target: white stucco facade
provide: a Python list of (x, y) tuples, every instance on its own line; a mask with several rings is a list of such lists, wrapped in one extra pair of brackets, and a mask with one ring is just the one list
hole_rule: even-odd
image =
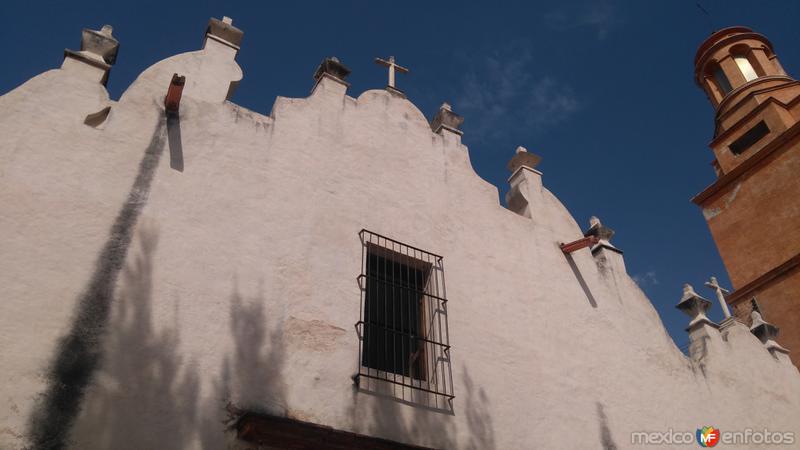
[[(772, 353), (742, 324), (727, 329), (703, 328), (710, 340), (690, 358), (681, 353), (667, 334), (652, 304), (626, 273), (619, 252), (583, 249), (566, 258), (558, 244), (583, 238), (583, 231), (534, 170), (521, 169), (510, 182), (527, 205), (510, 210), (499, 203), (497, 189), (476, 175), (458, 134), (444, 128), (438, 134), (411, 101), (381, 88), (349, 97), (345, 85), (325, 75), (306, 99), (277, 98), (269, 116), (246, 110), (226, 100), (243, 73), (235, 62), (236, 49), (217, 39), (207, 39), (202, 50), (170, 57), (146, 69), (117, 102), (110, 99), (95, 70), (75, 61), (44, 73), (0, 97), (0, 285), (4, 286), (0, 317), (0, 448), (24, 448), (40, 430), (57, 360), (80, 346), (91, 361), (66, 375), (85, 381), (86, 390), (51, 403), (78, 401), (78, 409), (64, 428), (72, 448), (225, 448), (239, 445), (223, 423), (226, 404), (405, 443), (443, 448), (632, 448), (632, 431), (691, 431), (708, 424), (724, 430), (765, 429), (800, 434), (800, 374), (782, 353)], [(359, 275), (361, 268), (360, 229), (367, 229), (443, 256), (454, 394), (451, 412), (436, 411), (357, 391), (351, 378), (358, 370)], [(166, 123), (163, 100), (173, 72), (187, 77), (177, 122)], [(95, 126), (85, 124), (86, 117), (110, 107), (107, 117)], [(107, 310), (93, 295), (108, 295)]]

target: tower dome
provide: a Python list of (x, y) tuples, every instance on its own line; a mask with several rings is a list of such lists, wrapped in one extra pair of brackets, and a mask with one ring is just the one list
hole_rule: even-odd
[(792, 80), (785, 72), (775, 54), (771, 42), (763, 35), (743, 26), (736, 26), (722, 29), (714, 33), (700, 45), (695, 57), (695, 79), (698, 85), (703, 88), (715, 108), (720, 111), (730, 104), (735, 103), (735, 99), (743, 97), (752, 90), (785, 83)]

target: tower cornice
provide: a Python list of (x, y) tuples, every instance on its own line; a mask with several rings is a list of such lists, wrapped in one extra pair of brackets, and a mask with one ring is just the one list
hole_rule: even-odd
[(723, 175), (712, 184), (692, 198), (692, 202), (701, 206), (710, 198), (735, 181), (756, 167), (767, 158), (775, 153), (788, 150), (791, 147), (785, 144), (791, 140), (800, 136), (800, 121), (785, 131), (763, 148), (734, 168), (729, 172)]
[[(757, 78), (742, 85), (731, 91), (719, 104), (716, 108), (716, 113), (715, 120), (719, 121), (725, 118), (726, 115), (735, 110), (738, 105), (756, 94), (762, 93), (782, 88), (792, 84), (797, 84), (798, 82), (792, 78), (786, 75), (770, 75)], [(776, 81), (785, 81), (785, 83), (769, 86), (763, 89), (752, 89), (757, 86)]]
[[(786, 80), (787, 82), (782, 84), (770, 86), (763, 89), (754, 89), (740, 97), (735, 103), (728, 105), (721, 104), (717, 112), (715, 119), (715, 124), (714, 137), (708, 145), (712, 147), (749, 120), (757, 115), (771, 103), (775, 103), (786, 109), (791, 107), (798, 102), (799, 96), (788, 102), (783, 102), (773, 97), (766, 98), (761, 103), (739, 119), (736, 123), (726, 128), (722, 129), (721, 125), (727, 118), (730, 115), (737, 111), (739, 106), (749, 100), (759, 95), (792, 86), (799, 86), (800, 82), (789, 77), (770, 77), (764, 81)], [(758, 84), (762, 77), (751, 82), (747, 87), (751, 88)], [(736, 96), (732, 95), (726, 99), (732, 102)], [(746, 90), (742, 88), (742, 92)]]

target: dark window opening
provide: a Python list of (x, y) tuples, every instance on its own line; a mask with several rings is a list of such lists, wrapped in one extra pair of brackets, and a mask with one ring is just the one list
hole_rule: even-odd
[(422, 309), (430, 264), (403, 256), (397, 253), (375, 246), (368, 246), (367, 251), (366, 280), (366, 289), (364, 309), (364, 345), (362, 353), (362, 364), (367, 367), (421, 380), (425, 380), (423, 345)]
[(713, 70), (714, 78), (719, 88), (723, 95), (727, 95), (732, 89), (732, 87), (726, 75), (720, 66), (716, 65)]
[(764, 121), (761, 121), (729, 145), (731, 152), (737, 155), (741, 154), (765, 136), (769, 134), (770, 130)]

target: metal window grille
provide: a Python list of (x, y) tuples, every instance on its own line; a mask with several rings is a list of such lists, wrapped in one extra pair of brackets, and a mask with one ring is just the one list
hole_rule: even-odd
[(403, 399), (419, 400), (421, 396), (412, 393), (424, 393), (429, 406), (445, 407), (444, 401), (454, 399), (447, 318), (447, 303), (443, 271), (443, 257), (362, 229), (359, 234), (362, 244), (362, 269), (358, 279), (361, 295), (360, 319), (356, 324), (359, 340), (359, 372), (354, 378), (360, 388), (372, 391), (388, 392)]

